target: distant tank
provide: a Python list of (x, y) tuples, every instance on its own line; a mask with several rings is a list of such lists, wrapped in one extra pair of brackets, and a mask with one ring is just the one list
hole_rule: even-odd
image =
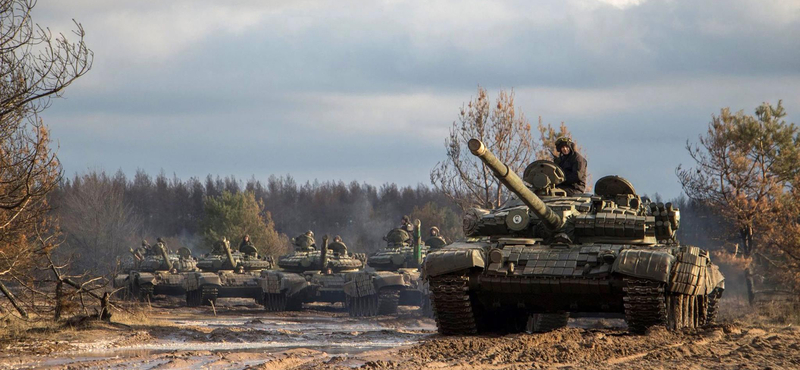
[(270, 311), (301, 310), (303, 303), (314, 302), (328, 302), (333, 303), (345, 301), (344, 286), (346, 273), (356, 271), (364, 267), (365, 255), (349, 253), (345, 245), (340, 240), (329, 245), (327, 236), (323, 237), (323, 244), (321, 248), (317, 248), (313, 235), (310, 231), (292, 240), (295, 248), (293, 252), (279, 258), (277, 264), (280, 270), (266, 270), (261, 272), (260, 282), (264, 295), (264, 304), (265, 310)]
[(629, 181), (617, 176), (606, 176), (597, 181), (594, 193), (569, 197), (555, 186), (564, 180), (563, 172), (550, 161), (535, 161), (526, 168), (522, 180), (474, 138), (469, 143), (470, 150), (490, 168), (503, 185), (518, 196), (496, 210), (473, 209), (467, 213), (463, 225), (468, 240), (454, 243), (428, 255), (423, 267), (424, 275), (429, 282), (438, 330), (443, 334), (472, 334), (488, 331), (547, 331), (566, 325), (570, 313), (592, 314), (611, 313), (624, 317), (631, 332), (641, 333), (653, 326), (665, 326), (672, 329), (708, 326), (715, 314), (717, 302), (724, 289), (724, 279), (717, 266), (711, 263), (708, 252), (695, 247), (679, 245), (675, 237), (680, 221), (680, 211), (670, 204), (643, 202)]
[(424, 312), (428, 306), (427, 288), (421, 277), (419, 268), (428, 248), (421, 241), (421, 225), (419, 220), (415, 220), (414, 236), (410, 235), (408, 231), (401, 228), (392, 229), (384, 238), (388, 245), (382, 250), (368, 258), (367, 263), (373, 270), (355, 272), (347, 274), (344, 289), (347, 299), (348, 313), (353, 317), (397, 314), (398, 305), (415, 306), (420, 306)]
[(274, 267), (271, 259), (261, 257), (254, 253), (243, 253), (239, 251), (232, 251), (228, 240), (224, 238), (215, 245), (211, 253), (204, 255), (197, 263), (197, 267), (200, 271), (186, 274), (186, 300), (188, 306), (209, 305), (216, 302), (217, 298), (252, 298), (261, 305), (263, 296), (258, 280), (260, 271)]
[(141, 248), (131, 251), (134, 263), (125, 274), (116, 275), (114, 282), (114, 288), (121, 288), (120, 296), (143, 300), (152, 300), (155, 295), (166, 295), (179, 296), (185, 294), (185, 284), (184, 273), (196, 270), (196, 260), (191, 256), (191, 252), (186, 248), (181, 248), (177, 254), (170, 254), (162, 241), (147, 249)]

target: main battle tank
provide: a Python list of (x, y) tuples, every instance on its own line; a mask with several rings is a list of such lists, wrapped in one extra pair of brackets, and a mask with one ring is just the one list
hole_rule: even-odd
[(260, 282), (264, 295), (264, 302), (265, 310), (274, 312), (288, 310), (300, 310), (303, 303), (312, 302), (328, 302), (332, 303), (345, 301), (344, 286), (346, 273), (356, 271), (364, 267), (365, 255), (349, 253), (346, 247), (342, 242), (335, 242), (329, 245), (327, 236), (323, 237), (323, 248), (317, 249), (312, 233), (307, 233), (293, 239), (295, 250), (291, 253), (279, 258), (277, 264), (280, 270), (262, 271)]
[(469, 149), (490, 168), (501, 183), (519, 197), (494, 210), (473, 209), (465, 215), (464, 230), (468, 239), (428, 254), (423, 269), (430, 286), (437, 325), (441, 334), (469, 334), (497, 330), (518, 330), (545, 331), (566, 325), (570, 313), (594, 314), (615, 313), (625, 318), (630, 331), (640, 333), (653, 326), (662, 325), (672, 329), (707, 326), (714, 319), (717, 302), (724, 289), (724, 279), (717, 266), (711, 263), (708, 252), (695, 247), (679, 245), (675, 237), (680, 221), (680, 212), (670, 204), (643, 202), (628, 181), (618, 176), (606, 176), (596, 182), (595, 193), (569, 197), (555, 186), (564, 179), (563, 172), (550, 161), (536, 161), (526, 168), (523, 177), (530, 187), (477, 140), (469, 141)]
[(400, 228), (392, 229), (385, 237), (387, 247), (371, 256), (367, 259), (367, 264), (373, 271), (360, 271), (347, 274), (344, 289), (349, 314), (353, 317), (393, 314), (397, 312), (398, 305), (419, 306), (425, 310), (428, 301), (427, 290), (421, 276), (419, 268), (428, 248), (422, 244), (420, 232), (421, 225), (419, 220), (415, 220), (415, 226), (413, 239), (408, 231)]
[(197, 306), (201, 304), (208, 304), (215, 303), (217, 298), (252, 298), (261, 305), (263, 296), (258, 281), (261, 270), (273, 268), (273, 261), (268, 258), (262, 258), (255, 254), (246, 254), (239, 251), (231, 251), (229, 240), (223, 238), (215, 247), (212, 252), (202, 257), (197, 263), (197, 267), (200, 271), (186, 274), (186, 300), (188, 306)]
[(181, 248), (177, 254), (169, 254), (164, 243), (157, 243), (148, 252), (141, 248), (136, 251), (130, 250), (135, 262), (127, 273), (116, 276), (114, 282), (114, 288), (123, 288), (121, 291), (123, 296), (145, 300), (152, 300), (155, 295), (168, 295), (179, 296), (185, 294), (185, 283), (184, 274), (196, 269), (196, 260), (191, 256), (191, 252), (186, 248)]

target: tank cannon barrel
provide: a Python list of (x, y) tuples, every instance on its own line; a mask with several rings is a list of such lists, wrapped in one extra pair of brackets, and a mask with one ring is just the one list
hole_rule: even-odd
[(231, 267), (231, 269), (235, 269), (236, 267), (236, 262), (233, 257), (229, 241), (226, 239), (224, 239), (222, 244), (226, 254), (229, 263)]
[(486, 165), (492, 170), (494, 174), (503, 185), (519, 197), (522, 202), (541, 220), (542, 220), (549, 229), (554, 230), (560, 229), (564, 221), (524, 184), (523, 180), (506, 165), (496, 158), (485, 146), (479, 139), (472, 139), (468, 141), (468, 146), (472, 154), (476, 156)]
[(325, 274), (327, 270), (328, 260), (328, 236), (327, 234), (323, 236), (323, 241), (322, 246), (320, 252), (320, 257), (321, 273)]
[(166, 249), (166, 245), (162, 243), (158, 243), (157, 246), (164, 260), (164, 264), (166, 268), (167, 271), (172, 270), (172, 263), (169, 258), (169, 256)]

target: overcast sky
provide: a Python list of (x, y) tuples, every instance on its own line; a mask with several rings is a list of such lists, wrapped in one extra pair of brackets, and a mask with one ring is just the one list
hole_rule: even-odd
[(783, 99), (792, 123), (800, 110), (800, 1), (656, 1), (652, 0), (456, 1), (205, 1), (197, 0), (145, 1), (74, 0), (38, 2), (34, 21), (69, 35), (73, 18), (84, 25), (87, 45), (96, 53), (93, 70), (75, 83), (42, 115), (60, 146), (59, 157), (68, 176), (91, 169), (160, 172), (184, 178), (214, 174), (266, 180), (270, 174), (290, 174), (299, 180), (354, 180), (379, 185), (389, 181), (404, 185), (429, 184), (429, 171), (445, 156), (444, 139), (462, 104), (475, 95), (478, 84), (487, 88), (494, 99), (498, 89), (514, 89), (518, 106), (535, 125), (538, 116), (557, 126), (563, 120), (585, 150), (593, 179), (612, 173), (629, 178), (639, 192), (674, 197), (681, 191), (674, 172), (678, 164), (691, 165), (684, 146), (705, 131), (712, 115), (724, 106), (751, 114), (758, 104)]

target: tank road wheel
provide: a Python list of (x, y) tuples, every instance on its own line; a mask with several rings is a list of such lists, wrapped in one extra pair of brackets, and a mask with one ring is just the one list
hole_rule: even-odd
[(626, 321), (629, 331), (635, 333), (644, 333), (649, 327), (667, 324), (667, 307), (665, 295), (665, 284), (649, 280), (635, 279), (625, 279), (625, 287), (624, 306)]
[(209, 306), (216, 303), (217, 298), (218, 294), (218, 289), (214, 286), (203, 286), (201, 289), (201, 304), (204, 305)]
[(369, 317), (378, 315), (379, 301), (378, 295), (374, 294), (362, 297), (347, 297), (348, 302), (347, 305), (350, 317)]
[(380, 315), (393, 315), (397, 313), (399, 300), (400, 296), (400, 290), (395, 288), (384, 288), (379, 291), (378, 298), (378, 308), (377, 313)]
[(569, 312), (561, 312), (559, 313), (541, 313), (531, 314), (528, 319), (526, 331), (530, 333), (541, 333), (551, 331), (568, 326)]
[(479, 317), (470, 294), (469, 287), (469, 277), (465, 275), (457, 275), (449, 274), (430, 278), (430, 288), (434, 314), (439, 332), (444, 335), (452, 335), (475, 334), (478, 332)]

